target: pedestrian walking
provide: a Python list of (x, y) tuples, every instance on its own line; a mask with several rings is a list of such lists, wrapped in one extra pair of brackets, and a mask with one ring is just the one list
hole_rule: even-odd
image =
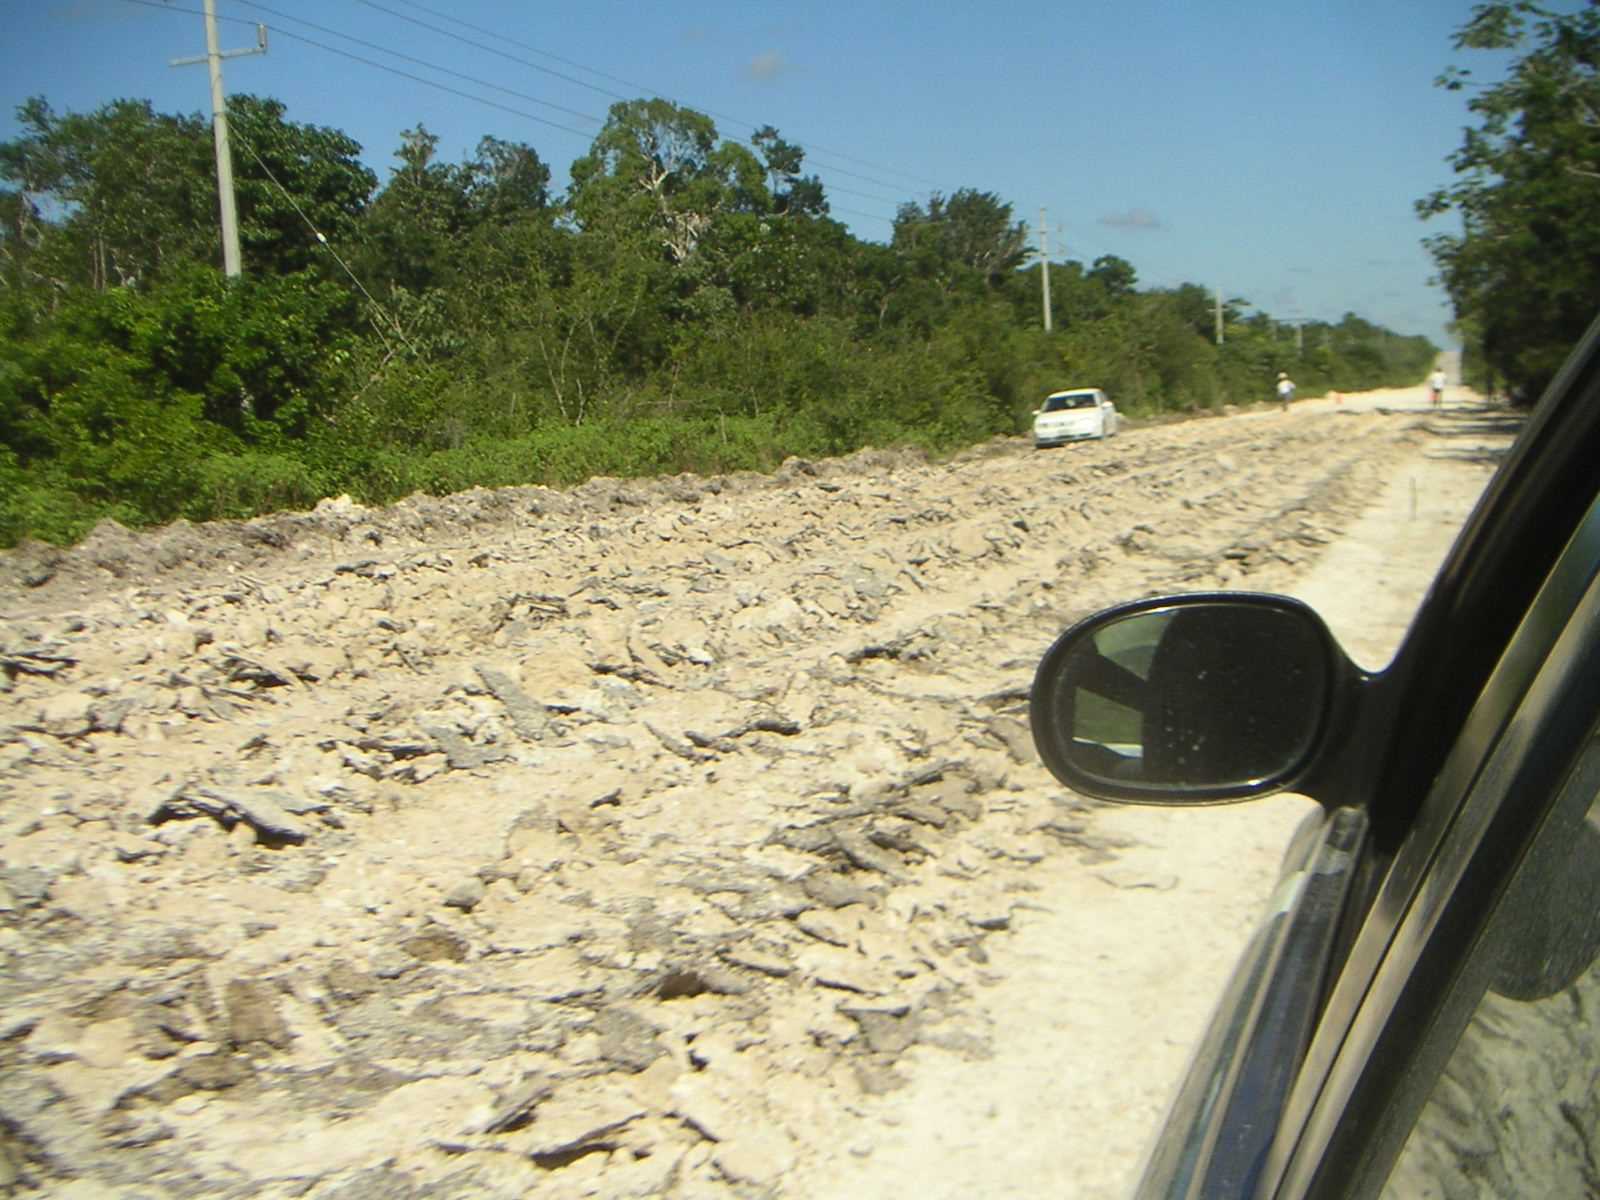
[(1283, 408), (1287, 413), (1290, 403), (1294, 397), (1296, 386), (1286, 373), (1279, 371), (1276, 386), (1276, 394)]

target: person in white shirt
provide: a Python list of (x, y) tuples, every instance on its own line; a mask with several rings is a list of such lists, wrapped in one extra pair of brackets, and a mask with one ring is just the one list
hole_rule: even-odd
[(1433, 407), (1440, 407), (1447, 378), (1442, 368), (1436, 368), (1430, 377), (1429, 382)]
[(1295, 394), (1295, 385), (1286, 372), (1279, 372), (1276, 387), (1277, 397), (1286, 412)]

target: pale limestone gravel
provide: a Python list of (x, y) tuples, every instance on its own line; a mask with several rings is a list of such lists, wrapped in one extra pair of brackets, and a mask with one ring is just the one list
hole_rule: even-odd
[[(0, 560), (0, 1187), (66, 1195), (289, 1197), (926, 1195), (980, 1177), (979, 1194), (1116, 1194), (1276, 864), (1295, 803), (1198, 815), (1113, 810), (1064, 794), (1035, 762), (1026, 728), (1026, 689), (1040, 651), (1068, 621), (1115, 600), (1170, 588), (1315, 586), (1317, 563), (1371, 504), (1417, 472), (1434, 533), (1460, 518), (1444, 501), (1482, 486), (1483, 463), (1440, 458), (1411, 392), (1132, 430), (1109, 442), (1038, 454), (1015, 438), (941, 465), (877, 452), (755, 476), (477, 493), (374, 510), (329, 501), (312, 514), (135, 536), (110, 528), (65, 556), (32, 546)], [(1391, 567), (1395, 614), (1413, 578), (1389, 551), (1359, 568), (1364, 604)], [(1332, 613), (1352, 570), (1333, 565)]]

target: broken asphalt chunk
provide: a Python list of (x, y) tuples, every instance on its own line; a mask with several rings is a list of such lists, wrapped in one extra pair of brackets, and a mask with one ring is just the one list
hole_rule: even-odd
[(549, 724), (548, 713), (544, 706), (531, 699), (506, 672), (479, 663), (474, 669), (484, 685), (504, 706), (518, 735), (528, 740), (537, 741), (546, 734)]
[(264, 844), (303, 843), (309, 835), (306, 827), (290, 813), (284, 801), (292, 802), (290, 798), (262, 791), (221, 791), (204, 784), (187, 784), (159, 802), (147, 815), (148, 823), (157, 824), (169, 819), (206, 815), (230, 824), (235, 821), (243, 821), (255, 830)]
[(458, 770), (475, 769), (511, 758), (510, 752), (498, 747), (485, 747), (476, 745), (457, 732), (442, 726), (418, 725), (422, 732), (434, 739), (445, 754), (450, 768)]
[(509, 1132), (526, 1126), (532, 1119), (537, 1106), (553, 1094), (554, 1086), (550, 1079), (542, 1074), (526, 1078), (511, 1090), (489, 1118), (478, 1127), (467, 1131), (493, 1134)]
[(830, 908), (842, 908), (852, 904), (873, 904), (876, 898), (870, 890), (856, 883), (840, 873), (829, 871), (818, 871), (804, 876), (801, 885), (806, 894), (818, 903)]

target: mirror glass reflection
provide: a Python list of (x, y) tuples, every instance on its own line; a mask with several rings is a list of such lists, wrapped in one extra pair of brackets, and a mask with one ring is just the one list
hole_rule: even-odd
[(1090, 777), (1127, 784), (1171, 786), (1175, 790), (1237, 786), (1276, 778), (1295, 767), (1310, 750), (1324, 712), (1330, 671), (1328, 646), (1313, 618), (1297, 610), (1260, 605), (1219, 603), (1156, 609), (1113, 620), (1090, 630), (1065, 656), (1055, 698), (1061, 746), (1072, 766)]

